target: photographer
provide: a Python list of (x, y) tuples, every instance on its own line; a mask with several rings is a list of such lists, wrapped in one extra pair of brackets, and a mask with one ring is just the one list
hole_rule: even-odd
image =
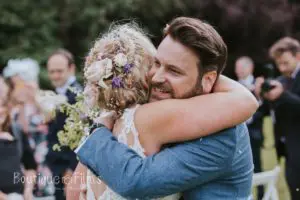
[[(286, 177), (290, 192), (293, 200), (300, 200), (300, 153), (299, 155), (300, 147), (300, 72), (300, 63), (296, 56), (300, 50), (300, 46), (299, 42), (291, 38), (286, 37), (276, 42), (271, 48), (269, 53), (271, 57), (275, 62), (279, 70), (282, 75), (276, 80), (266, 81), (262, 78), (258, 79), (256, 84), (257, 86), (256, 93), (261, 95), (263, 99), (270, 101), (272, 108), (275, 112), (275, 134), (278, 139), (278, 134), (285, 137), (286, 165)], [(263, 88), (269, 88), (267, 90)]]
[[(254, 168), (254, 172), (257, 173), (262, 171), (261, 162), (261, 149), (263, 142), (263, 120), (264, 116), (268, 114), (268, 108), (265, 104), (261, 104), (255, 114), (247, 121), (247, 125), (249, 132), (250, 139), (253, 158)], [(253, 75), (254, 67), (254, 62), (250, 57), (244, 56), (240, 57), (236, 60), (235, 67), (235, 72), (239, 82), (247, 88), (253, 93), (255, 89), (255, 79)], [(263, 186), (258, 186), (258, 199), (262, 199), (264, 193)]]

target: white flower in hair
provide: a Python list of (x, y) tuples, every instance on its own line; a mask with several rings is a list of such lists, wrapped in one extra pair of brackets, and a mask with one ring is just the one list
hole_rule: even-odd
[(115, 63), (118, 67), (122, 67), (126, 65), (128, 61), (127, 60), (126, 54), (125, 56), (123, 53), (119, 53), (114, 57), (114, 61)]
[(88, 67), (87, 68), (84, 74), (84, 75), (88, 81), (93, 82), (97, 82), (99, 86), (104, 87), (102, 88), (107, 88), (107, 86), (104, 82), (104, 79), (110, 77), (112, 74), (112, 66), (113, 68), (112, 60), (107, 58), (104, 59), (99, 61), (97, 61), (93, 63)]

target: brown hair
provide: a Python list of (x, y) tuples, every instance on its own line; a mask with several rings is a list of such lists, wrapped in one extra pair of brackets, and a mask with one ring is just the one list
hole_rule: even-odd
[(276, 43), (272, 45), (269, 51), (269, 56), (273, 59), (278, 58), (276, 57), (281, 56), (282, 53), (286, 52), (290, 52), (294, 55), (296, 55), (299, 51), (300, 53), (300, 45), (298, 41), (297, 40), (290, 37), (284, 37), (276, 42)]
[(65, 49), (61, 48), (60, 48), (56, 50), (51, 54), (50, 55), (48, 58), (48, 61), (52, 56), (56, 55), (60, 55), (66, 58), (68, 62), (68, 66), (70, 66), (75, 63), (74, 60), (73, 54), (69, 51)]
[(6, 102), (2, 105), (0, 106), (4, 106), (6, 109), (6, 118), (2, 126), (2, 131), (7, 132), (9, 132), (11, 127), (9, 126), (11, 125), (10, 112), (9, 106), (7, 102)]
[(9, 87), (1, 76), (0, 77), (1, 84), (0, 86), (4, 88), (5, 87), (7, 87), (8, 91), (7, 89), (6, 94), (3, 95), (5, 96), (1, 96), (1, 99), (2, 101), (0, 106), (6, 108), (7, 115), (5, 120), (3, 124), (2, 125), (2, 131), (9, 132), (10, 130), (10, 121), (11, 123), (9, 112), (10, 114), (10, 109), (9, 100), (11, 95), (11, 91)]
[(185, 46), (191, 49), (198, 55), (199, 61), (199, 74), (203, 74), (210, 71), (215, 71), (219, 74), (222, 72), (226, 65), (227, 57), (227, 47), (222, 38), (212, 26), (200, 20), (195, 18), (183, 17), (178, 17), (171, 21), (167, 26), (164, 32), (164, 36), (170, 35), (174, 39), (178, 41)]

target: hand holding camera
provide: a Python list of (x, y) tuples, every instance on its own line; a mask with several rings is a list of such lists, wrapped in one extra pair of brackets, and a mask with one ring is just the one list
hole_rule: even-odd
[(284, 91), (283, 86), (279, 81), (273, 80), (271, 82), (270, 80), (270, 85), (272, 88), (270, 91), (266, 92), (263, 94), (263, 98), (264, 98), (270, 101), (273, 101), (279, 98), (283, 92)]
[(266, 79), (262, 77), (258, 77), (255, 82), (255, 94), (258, 98), (262, 98), (270, 101), (274, 101), (274, 100), (278, 99), (283, 92), (284, 90), (282, 84), (278, 81), (273, 79), (274, 75), (274, 68), (272, 64), (268, 64), (264, 66), (264, 67), (267, 73), (267, 77)]
[(282, 85), (279, 81), (267, 79), (266, 81), (263, 77), (259, 77), (256, 79), (255, 86), (255, 93), (258, 97), (271, 101), (278, 99), (283, 92), (284, 90)]

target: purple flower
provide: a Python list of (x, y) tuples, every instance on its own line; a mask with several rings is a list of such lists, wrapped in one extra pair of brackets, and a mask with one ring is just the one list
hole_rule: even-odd
[(119, 77), (114, 77), (112, 80), (112, 87), (115, 88), (119, 88), (123, 87), (123, 83), (121, 78)]
[(126, 64), (124, 67), (124, 71), (126, 74), (130, 73), (131, 69), (133, 66), (133, 64)]

